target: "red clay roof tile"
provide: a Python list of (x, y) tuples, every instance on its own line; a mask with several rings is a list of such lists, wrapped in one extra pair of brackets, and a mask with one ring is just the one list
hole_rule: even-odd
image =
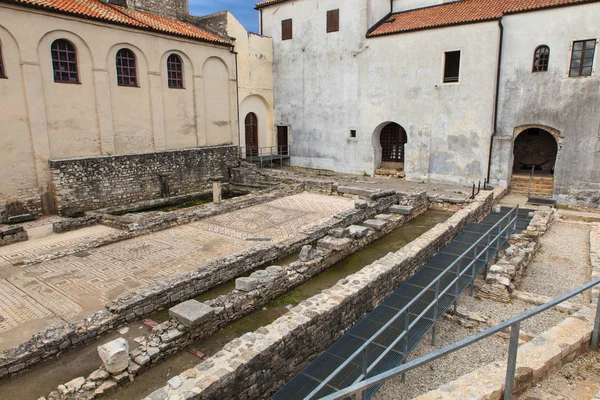
[(223, 45), (231, 45), (232, 43), (193, 25), (174, 19), (162, 17), (152, 14), (104, 3), (98, 0), (2, 0), (6, 2), (14, 3), (41, 8), (85, 18), (89, 18), (116, 24), (120, 24), (137, 28), (155, 31), (168, 34), (180, 36)]
[(371, 37), (384, 35), (459, 24), (495, 20), (506, 14), (567, 5), (573, 5), (590, 2), (595, 0), (461, 0), (455, 2), (391, 14), (371, 31), (368, 36)]

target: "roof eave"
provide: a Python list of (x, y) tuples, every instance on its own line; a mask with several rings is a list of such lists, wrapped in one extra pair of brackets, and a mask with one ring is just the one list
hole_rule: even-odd
[(405, 30), (390, 32), (386, 32), (379, 34), (372, 34), (367, 35), (367, 38), (375, 38), (383, 36), (395, 35), (400, 34), (426, 30), (439, 29), (456, 26), (472, 24), (488, 22), (500, 20), (502, 17), (493, 17), (491, 18), (481, 19), (479, 20), (465, 21), (440, 25), (431, 26), (415, 28)]

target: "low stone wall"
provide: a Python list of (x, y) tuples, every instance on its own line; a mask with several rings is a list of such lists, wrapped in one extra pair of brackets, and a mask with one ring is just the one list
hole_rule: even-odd
[[(121, 325), (148, 315), (163, 308), (197, 296), (217, 285), (221, 284), (243, 275), (263, 265), (299, 250), (302, 246), (315, 242), (327, 235), (331, 229), (345, 227), (375, 216), (388, 209), (399, 201), (399, 196), (395, 195), (364, 203), (364, 208), (358, 208), (341, 212), (333, 216), (324, 222), (300, 232), (293, 238), (283, 242), (259, 246), (204, 265), (199, 265), (195, 271), (180, 274), (170, 282), (158, 283), (138, 293), (124, 295), (115, 301), (107, 304), (105, 309), (80, 322), (46, 330), (33, 336), (31, 340), (15, 348), (0, 352), (0, 377), (13, 375), (42, 361), (80, 346)], [(416, 195), (416, 201), (427, 202), (425, 193)]]
[(509, 246), (504, 250), (500, 252), (498, 261), (489, 268), (486, 282), (481, 288), (478, 293), (478, 297), (484, 298), (506, 303), (510, 302), (512, 298), (511, 295), (515, 289), (520, 285), (520, 280), (523, 274), (526, 270), (539, 246), (540, 237), (544, 235), (552, 223), (555, 210), (552, 209), (547, 211), (534, 211), (533, 217), (528, 226), (522, 233), (512, 235), (509, 239)]
[[(264, 306), (269, 302), (320, 273), (350, 255), (391, 232), (427, 210), (428, 204), (426, 196), (420, 196), (412, 200), (413, 213), (409, 215), (379, 215), (378, 219), (384, 222), (379, 230), (348, 228), (336, 228), (329, 232), (332, 236), (327, 236), (319, 241), (315, 249), (310, 245), (305, 245), (300, 256), (300, 260), (283, 267), (273, 266), (252, 273), (249, 278), (238, 278), (238, 286), (243, 286), (245, 290), (236, 290), (194, 306), (201, 310), (201, 321), (188, 324), (189, 320), (183, 321), (173, 318), (155, 327), (151, 334), (135, 339), (140, 346), (130, 351), (127, 370), (120, 370), (109, 374), (106, 368), (101, 367), (87, 378), (81, 377), (74, 380), (84, 382), (78, 390), (68, 390), (69, 384), (59, 386), (58, 390), (50, 394), (49, 399), (61, 398), (74, 400), (84, 397), (89, 399), (92, 394), (99, 396), (111, 390), (120, 383), (129, 381), (169, 355), (179, 352), (193, 342), (209, 336), (237, 320)], [(123, 374), (130, 379), (120, 379)]]
[(199, 399), (222, 399), (226, 398), (255, 399), (267, 397), (278, 389), (368, 312), (379, 304), (459, 233), (466, 224), (479, 220), (491, 210), (493, 199), (492, 192), (482, 192), (475, 201), (459, 211), (444, 223), (438, 225), (395, 253), (390, 254), (341, 281), (333, 287), (304, 301), (271, 324), (232, 341), (219, 352), (194, 368), (179, 375), (175, 381), (151, 394), (146, 400), (174, 398)]
[(28, 240), (28, 235), (26, 231), (20, 225), (15, 227), (10, 227), (0, 228), (0, 246), (3, 246), (11, 244)]
[(70, 218), (65, 218), (59, 221), (53, 223), (53, 231), (56, 233), (62, 233), (75, 230), (82, 228), (91, 226), (99, 224), (101, 220), (101, 216), (82, 216), (84, 217)]
[(50, 160), (49, 164), (57, 209), (61, 212), (68, 208), (83, 210), (91, 210), (164, 197), (173, 196), (206, 190), (211, 186), (210, 178), (217, 176), (229, 177), (229, 169), (239, 165), (237, 146), (220, 146), (161, 152), (115, 156), (107, 156), (59, 160)]

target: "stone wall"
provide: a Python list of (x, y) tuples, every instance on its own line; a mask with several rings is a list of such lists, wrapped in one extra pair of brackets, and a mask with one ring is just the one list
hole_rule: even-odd
[(492, 192), (482, 192), (475, 201), (459, 211), (444, 223), (438, 225), (395, 253), (390, 254), (341, 281), (333, 287), (304, 301), (271, 324), (230, 342), (224, 349), (192, 369), (180, 374), (177, 385), (168, 385), (152, 393), (147, 399), (185, 398), (190, 399), (220, 399), (227, 398), (250, 399), (265, 398), (272, 394), (361, 318), (379, 304), (459, 233), (469, 223), (479, 220), (491, 210), (493, 199)]
[[(273, 244), (268, 243), (203, 265), (198, 265), (194, 271), (179, 274), (169, 282), (158, 283), (137, 293), (125, 294), (115, 301), (106, 305), (106, 309), (98, 312), (82, 321), (64, 326), (50, 328), (33, 336), (31, 340), (16, 347), (0, 353), (0, 377), (16, 374), (38, 363), (94, 340), (105, 333), (133, 320), (149, 315), (163, 308), (197, 296), (216, 286), (248, 273), (264, 264), (272, 262), (324, 237), (333, 229), (349, 226), (380, 214), (399, 201), (398, 195), (391, 195), (376, 201), (364, 202), (365, 207), (340, 212), (318, 225), (308, 228), (289, 240)], [(419, 202), (427, 199), (423, 193), (418, 195)]]
[(73, 208), (81, 210), (89, 210), (184, 194), (203, 191), (211, 187), (210, 177), (219, 176), (229, 177), (229, 169), (239, 164), (237, 147), (232, 146), (213, 147), (118, 156), (84, 158), (49, 161), (57, 209), (61, 212), (66, 208)]
[(176, 18), (188, 14), (188, 0), (121, 0), (122, 2), (126, 2), (127, 6), (130, 8), (170, 18)]
[[(337, 228), (330, 231), (330, 235), (318, 241), (315, 249), (310, 245), (304, 246), (299, 260), (285, 266), (271, 266), (263, 270), (254, 271), (248, 278), (238, 278), (236, 285), (237, 289), (201, 304), (194, 300), (190, 300), (171, 309), (170, 314), (174, 309), (188, 310), (184, 319), (174, 316), (169, 320), (153, 328), (152, 333), (135, 339), (140, 346), (130, 351), (128, 362), (122, 370), (108, 372), (106, 367), (101, 367), (90, 375), (80, 389), (70, 391), (68, 383), (58, 387), (58, 392), (51, 392), (49, 399), (55, 398), (61, 391), (63, 395), (62, 399), (78, 399), (92, 394), (101, 395), (114, 386), (132, 379), (165, 358), (182, 350), (194, 342), (207, 337), (237, 320), (264, 306), (270, 301), (307, 281), (338, 262), (388, 234), (428, 209), (427, 196), (419, 195), (409, 199), (413, 212), (409, 215), (380, 214), (377, 218), (384, 222), (380, 228), (374, 229), (363, 227)], [(76, 378), (80, 382), (84, 377)], [(103, 379), (95, 379), (101, 375)]]
[(28, 240), (28, 233), (24, 230), (22, 226), (18, 226), (16, 227), (0, 227), (0, 246), (2, 246)]

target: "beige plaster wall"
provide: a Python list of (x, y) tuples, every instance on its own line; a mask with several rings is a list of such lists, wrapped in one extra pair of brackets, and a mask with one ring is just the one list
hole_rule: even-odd
[[(0, 172), (4, 178), (0, 184), (0, 201), (19, 200), (20, 192), (34, 193), (38, 196), (49, 192), (48, 160), (86, 156), (140, 153), (221, 144), (238, 144), (235, 57), (230, 48), (162, 34), (154, 33), (0, 3), (0, 41), (8, 79), (0, 79), (0, 144), (3, 149), (11, 149), (0, 159)], [(54, 83), (53, 78), (50, 44), (58, 38), (69, 40), (77, 48), (79, 84)], [(118, 87), (116, 81), (115, 53), (126, 46), (136, 54), (139, 87)], [(166, 59), (170, 53), (179, 53), (184, 63), (184, 89), (170, 89), (167, 84)]]
[(244, 27), (232, 14), (228, 13), (227, 18), (227, 30), (230, 37), (235, 37), (235, 50), (238, 54), (237, 66), (238, 71), (239, 104), (240, 146), (245, 146), (245, 119), (248, 113), (253, 112), (257, 115), (258, 123), (258, 135), (259, 147), (277, 146), (276, 130), (273, 121), (273, 79), (272, 72), (273, 54), (272, 39), (249, 32)]

